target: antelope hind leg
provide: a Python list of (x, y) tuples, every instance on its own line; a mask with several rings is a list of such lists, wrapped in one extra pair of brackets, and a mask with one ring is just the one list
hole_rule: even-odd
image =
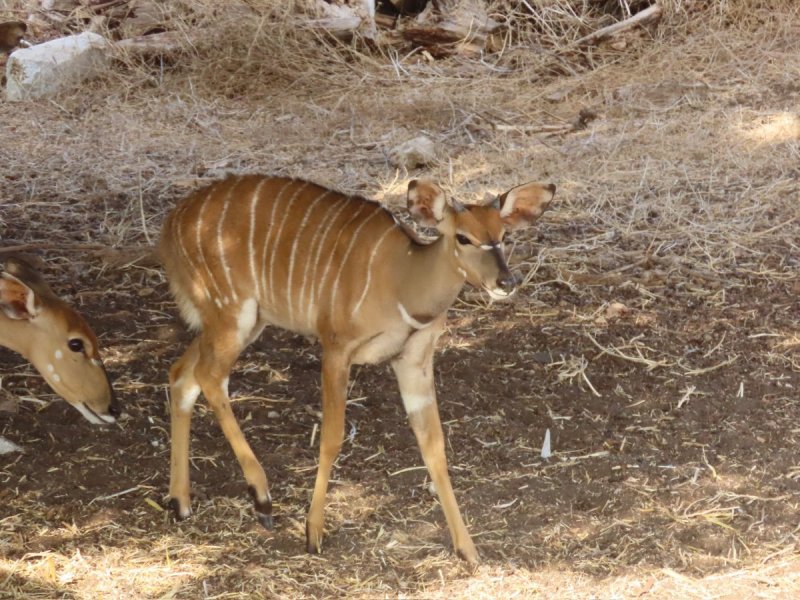
[(190, 428), (193, 408), (201, 389), (194, 376), (194, 371), (198, 356), (198, 339), (195, 339), (186, 351), (170, 370), (170, 394), (171, 448), (170, 481), (168, 503), (178, 519), (187, 518), (191, 513), (189, 464)]
[[(238, 422), (231, 408), (228, 392), (228, 376), (232, 367), (242, 348), (241, 344), (231, 340), (232, 336), (217, 332), (209, 335), (204, 335), (199, 343), (199, 357), (195, 371), (195, 376), (205, 397), (212, 408), (220, 426), (234, 453), (244, 473), (259, 521), (267, 529), (273, 528), (272, 505), (266, 474), (240, 429)], [(229, 327), (226, 331), (233, 331), (235, 337), (235, 329)]]

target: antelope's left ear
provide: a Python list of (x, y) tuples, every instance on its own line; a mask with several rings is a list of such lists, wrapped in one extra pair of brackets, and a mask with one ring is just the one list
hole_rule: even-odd
[(508, 230), (515, 230), (529, 225), (539, 218), (548, 207), (554, 196), (557, 187), (553, 183), (547, 184), (534, 182), (515, 187), (499, 197), (497, 201), (500, 209), (500, 216)]
[(27, 320), (36, 317), (40, 311), (39, 304), (34, 291), (23, 282), (7, 272), (2, 272), (0, 275), (0, 309), (7, 317), (17, 320)]
[(434, 182), (427, 180), (413, 180), (408, 184), (407, 201), (407, 210), (414, 220), (425, 226), (436, 227), (443, 221), (447, 204), (447, 200), (444, 190)]

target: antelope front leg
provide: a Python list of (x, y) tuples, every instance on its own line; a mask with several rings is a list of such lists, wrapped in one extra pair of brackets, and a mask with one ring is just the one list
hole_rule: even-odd
[(320, 453), (318, 469), (310, 508), (308, 513), (306, 526), (307, 548), (308, 553), (320, 553), (323, 540), (325, 500), (332, 466), (340, 451), (343, 442), (347, 384), (349, 376), (349, 360), (344, 354), (323, 349), (322, 364), (322, 421), (320, 439)]
[(212, 408), (224, 434), (230, 445), (242, 469), (252, 497), (259, 522), (270, 530), (273, 526), (271, 497), (269, 493), (267, 477), (263, 469), (245, 438), (231, 409), (228, 391), (228, 375), (241, 349), (238, 344), (229, 341), (224, 334), (211, 334), (206, 336), (204, 331), (204, 336), (199, 343), (200, 356), (195, 371), (195, 375), (205, 397)]
[(478, 553), (463, 521), (449, 478), (445, 453), (445, 444), (436, 399), (433, 372), (433, 355), (436, 340), (442, 330), (434, 322), (429, 327), (414, 334), (408, 341), (402, 355), (391, 363), (399, 384), (402, 399), (424, 460), (434, 484), (445, 515), (455, 551), (460, 557), (472, 565), (478, 562)]

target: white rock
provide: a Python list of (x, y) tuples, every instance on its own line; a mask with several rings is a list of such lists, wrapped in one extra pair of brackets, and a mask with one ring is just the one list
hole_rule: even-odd
[(541, 451), (541, 457), (544, 459), (548, 459), (552, 456), (551, 445), (551, 435), (550, 430), (548, 427), (546, 430), (544, 439)]
[(88, 31), (80, 34), (57, 39), (28, 48), (18, 49), (9, 56), (6, 69), (7, 81), (6, 96), (9, 101), (19, 101), (53, 94), (64, 88), (76, 85), (80, 81), (100, 73), (109, 61), (108, 51), (109, 44), (102, 36)]
[(409, 170), (421, 166), (425, 166), (435, 161), (436, 155), (436, 150), (434, 142), (429, 138), (425, 136), (418, 136), (399, 145), (391, 149), (389, 153), (390, 162), (394, 165)]
[(0, 437), (0, 455), (8, 454), (16, 452), (21, 452), (22, 448), (14, 443), (1, 436)]

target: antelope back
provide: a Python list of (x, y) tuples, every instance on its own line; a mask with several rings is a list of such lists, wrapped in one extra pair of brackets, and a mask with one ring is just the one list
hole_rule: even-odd
[(0, 274), (0, 344), (20, 353), (33, 364), (54, 391), (81, 412), (86, 419), (95, 424), (114, 422), (119, 412), (112, 388), (100, 357), (97, 337), (81, 315), (56, 296), (38, 273), (26, 260), (19, 257), (9, 257), (3, 262)]
[(312, 334), (336, 323), (345, 323), (362, 308), (368, 296), (394, 293), (391, 282), (376, 282), (373, 264), (388, 259), (410, 243), (410, 239), (388, 211), (376, 202), (335, 192), (309, 182), (278, 177), (243, 176), (228, 178), (201, 189), (178, 205), (165, 221), (159, 250), (174, 294), (185, 320), (194, 328), (204, 328), (221, 320), (252, 320), (257, 305), (258, 318), (291, 330)]

